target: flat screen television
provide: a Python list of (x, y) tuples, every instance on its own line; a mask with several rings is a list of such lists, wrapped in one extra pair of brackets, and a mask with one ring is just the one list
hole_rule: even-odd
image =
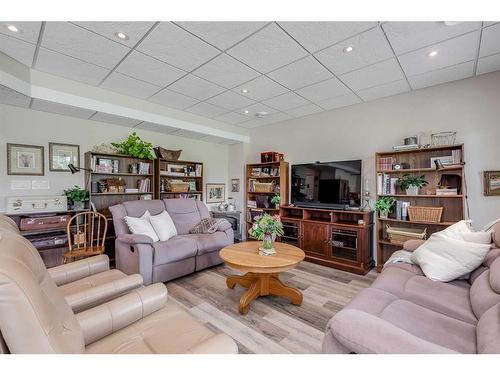
[(362, 177), (361, 168), (362, 164), (361, 160), (351, 160), (349, 161), (342, 161), (322, 162), (292, 165), (291, 170), (291, 203), (297, 206), (307, 207), (328, 208), (335, 208), (360, 207), (361, 203), (361, 183)]

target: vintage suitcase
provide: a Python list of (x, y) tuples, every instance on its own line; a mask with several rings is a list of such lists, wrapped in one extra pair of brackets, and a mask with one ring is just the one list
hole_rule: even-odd
[(61, 215), (59, 216), (53, 216), (33, 217), (21, 218), (19, 225), (21, 231), (33, 230), (42, 229), (59, 229), (57, 228), (65, 229), (71, 217), (70, 215)]
[(68, 211), (67, 196), (23, 196), (21, 197), (7, 197), (6, 208), (6, 214), (38, 213)]
[(51, 234), (28, 238), (29, 240), (37, 250), (42, 250), (51, 248), (62, 247), (66, 246), (68, 242), (67, 234), (62, 233), (60, 234)]

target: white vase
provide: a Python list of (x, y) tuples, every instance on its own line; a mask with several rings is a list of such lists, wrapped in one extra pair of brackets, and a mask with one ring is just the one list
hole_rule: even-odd
[(413, 186), (406, 188), (406, 195), (414, 196), (419, 194), (419, 187)]
[(382, 219), (387, 219), (388, 217), (388, 212), (386, 211), (379, 211), (379, 217)]

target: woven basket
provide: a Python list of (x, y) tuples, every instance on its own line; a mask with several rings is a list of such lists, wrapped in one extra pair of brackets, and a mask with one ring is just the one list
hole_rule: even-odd
[(155, 153), (157, 158), (162, 158), (162, 159), (175, 161), (178, 160), (181, 154), (182, 150), (168, 150), (159, 146), (153, 149)]
[(189, 189), (189, 183), (180, 183), (171, 182), (170, 185), (171, 192), (187, 192)]
[(442, 211), (443, 213), (443, 207), (435, 207), (413, 206), (409, 206), (408, 209), (409, 220), (413, 222), (417, 221), (426, 222), (435, 222), (437, 223), (441, 221)]
[(427, 233), (426, 235), (427, 228), (423, 229), (406, 228), (396, 227), (391, 227), (388, 225), (386, 225), (386, 231), (388, 236), (389, 242), (399, 245), (403, 245), (407, 240), (416, 239), (426, 239)]
[(270, 183), (254, 182), (254, 192), (262, 193), (273, 192), (274, 187), (274, 183)]

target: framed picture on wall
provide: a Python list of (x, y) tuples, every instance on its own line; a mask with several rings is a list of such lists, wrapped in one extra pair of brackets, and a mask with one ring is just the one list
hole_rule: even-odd
[(70, 172), (67, 164), (73, 164), (77, 169), (80, 165), (80, 154), (79, 145), (69, 144), (54, 143), (50, 142), (49, 145), (49, 170), (57, 172)]
[(7, 143), (7, 175), (29, 175), (44, 176), (44, 147), (42, 146), (18, 144)]
[(231, 192), (239, 192), (240, 190), (240, 179), (231, 179)]
[(487, 196), (500, 196), (500, 171), (484, 171), (484, 195)]
[(206, 186), (207, 195), (206, 199), (206, 203), (220, 203), (225, 201), (225, 184), (221, 183), (207, 183)]

